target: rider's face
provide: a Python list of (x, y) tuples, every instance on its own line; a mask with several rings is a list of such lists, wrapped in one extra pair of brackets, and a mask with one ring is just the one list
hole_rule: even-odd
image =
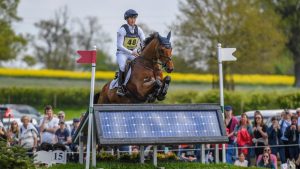
[(127, 23), (131, 26), (135, 25), (136, 19), (136, 17), (130, 17), (128, 18), (127, 19)]

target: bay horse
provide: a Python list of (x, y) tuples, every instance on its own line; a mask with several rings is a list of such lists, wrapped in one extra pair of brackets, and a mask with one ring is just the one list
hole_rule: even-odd
[(126, 95), (121, 97), (116, 94), (117, 88), (109, 89), (111, 81), (104, 85), (101, 91), (97, 101), (97, 103), (95, 99), (95, 103), (101, 104), (120, 103), (126, 104), (127, 103), (137, 103), (154, 102), (156, 99), (160, 101), (165, 99), (171, 78), (170, 76), (163, 77), (162, 67), (169, 73), (173, 72), (174, 67), (173, 63), (171, 59), (172, 53), (172, 47), (170, 41), (171, 36), (171, 32), (165, 37), (160, 36), (159, 33), (155, 32), (145, 39), (144, 43), (144, 47), (141, 52), (141, 55), (137, 57), (130, 63), (131, 71), (131, 75), (126, 85), (125, 84), (126, 91)]

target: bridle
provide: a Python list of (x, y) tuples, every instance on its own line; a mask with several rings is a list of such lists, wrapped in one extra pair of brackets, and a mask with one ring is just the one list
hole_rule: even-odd
[(169, 43), (167, 44), (158, 44), (155, 49), (156, 51), (156, 61), (157, 63), (162, 65), (163, 68), (166, 68), (168, 62), (172, 61), (172, 60), (170, 56), (165, 55), (163, 49), (159, 46), (162, 46), (166, 48), (166, 49), (170, 49), (172, 50), (171, 44)]

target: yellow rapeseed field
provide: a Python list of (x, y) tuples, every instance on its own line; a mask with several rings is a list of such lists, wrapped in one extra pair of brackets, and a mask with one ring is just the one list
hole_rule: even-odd
[[(22, 69), (14, 69), (0, 68), (0, 76), (23, 77), (47, 78), (56, 78), (79, 79), (90, 79), (91, 73), (89, 72), (70, 71), (60, 70), (52, 70), (44, 69), (40, 70)], [(235, 84), (248, 84), (255, 85), (259, 84), (266, 85), (292, 85), (294, 81), (294, 76), (278, 75), (258, 75), (260, 74), (242, 75), (237, 74), (233, 76)], [(214, 75), (208, 74), (174, 73), (169, 74), (172, 78), (173, 83), (174, 82), (197, 83), (211, 83)], [(96, 71), (96, 80), (109, 80), (114, 78), (115, 72), (109, 71)]]

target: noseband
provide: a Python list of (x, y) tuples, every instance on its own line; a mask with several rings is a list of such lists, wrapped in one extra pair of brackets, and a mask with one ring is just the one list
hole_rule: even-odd
[[(164, 69), (165, 67), (166, 69), (167, 63), (168, 62), (172, 61), (171, 57), (168, 56), (164, 54), (163, 50), (162, 49), (158, 47), (159, 45), (156, 47), (156, 52), (157, 60), (161, 62), (160, 63)], [(165, 44), (164, 46), (164, 44), (162, 45), (168, 49), (172, 49), (170, 45)], [(162, 62), (162, 58), (164, 58), (165, 62)]]

